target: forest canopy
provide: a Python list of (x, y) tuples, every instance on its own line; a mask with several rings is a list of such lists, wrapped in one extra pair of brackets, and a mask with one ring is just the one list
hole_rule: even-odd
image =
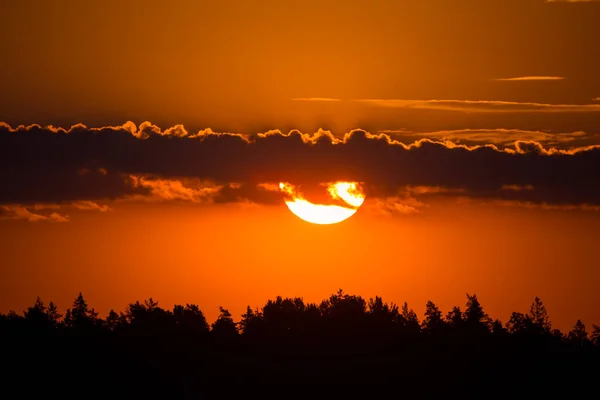
[[(216, 320), (210, 324), (197, 304), (176, 305), (171, 309), (163, 309), (153, 298), (129, 304), (122, 313), (113, 310), (101, 318), (80, 293), (64, 313), (52, 302), (46, 303), (39, 298), (21, 314), (13, 311), (0, 316), (0, 341), (4, 362), (13, 366), (6, 379), (36, 378), (37, 386), (24, 386), (25, 391), (49, 387), (65, 376), (84, 388), (90, 375), (111, 385), (94, 387), (94, 393), (113, 397), (117, 387), (124, 396), (152, 398), (186, 398), (222, 390), (224, 384), (256, 389), (258, 394), (281, 386), (335, 388), (337, 394), (364, 386), (373, 391), (405, 385), (403, 393), (422, 396), (422, 387), (428, 388), (426, 397), (486, 390), (495, 386), (551, 393), (558, 385), (573, 390), (591, 384), (600, 364), (600, 326), (592, 325), (590, 333), (582, 321), (577, 320), (569, 332), (563, 332), (553, 327), (545, 305), (537, 296), (526, 313), (514, 312), (505, 323), (488, 315), (475, 294), (467, 294), (464, 308), (456, 306), (445, 313), (429, 300), (423, 319), (406, 303), (400, 305), (386, 302), (380, 297), (366, 299), (339, 291), (318, 303), (307, 303), (301, 298), (276, 298), (255, 309), (248, 307), (238, 322), (223, 306)], [(540, 380), (553, 384), (540, 387)]]

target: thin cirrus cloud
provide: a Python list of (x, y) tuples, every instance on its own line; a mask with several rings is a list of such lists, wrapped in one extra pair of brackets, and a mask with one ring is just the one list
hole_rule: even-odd
[(150, 179), (146, 177), (132, 175), (131, 177), (134, 187), (137, 187), (149, 189), (149, 196), (141, 196), (146, 200), (182, 200), (197, 203), (209, 201), (213, 195), (217, 193), (221, 188), (221, 186), (197, 182), (187, 185), (180, 180), (164, 179)]
[[(46, 220), (37, 216), (59, 219), (50, 208), (43, 214), (39, 205), (49, 204), (58, 207), (102, 211), (107, 202), (139, 200), (209, 203), (229, 203), (278, 204), (282, 200), (276, 189), (278, 182), (285, 181), (301, 184), (340, 180), (364, 182), (367, 197), (373, 204), (380, 203), (385, 211), (408, 213), (422, 209), (423, 200), (429, 196), (455, 196), (561, 207), (600, 207), (600, 169), (589, 166), (600, 165), (600, 145), (553, 147), (542, 133), (533, 133), (529, 140), (517, 140), (504, 148), (482, 138), (479, 143), (468, 144), (446, 141), (443, 136), (402, 140), (390, 134), (354, 130), (339, 138), (326, 131), (307, 134), (295, 130), (287, 133), (275, 130), (250, 136), (204, 130), (189, 133), (181, 124), (165, 130), (148, 122), (138, 125), (128, 122), (120, 126), (89, 128), (81, 124), (68, 128), (44, 127), (37, 125), (13, 127), (0, 122), (0, 202), (3, 218), (34, 220)], [(579, 132), (554, 138), (555, 141), (578, 137)], [(527, 190), (505, 190), (509, 188), (531, 188)]]
[(107, 205), (103, 205), (96, 203), (97, 202), (86, 200), (88, 201), (77, 201), (70, 204), (70, 206), (78, 210), (89, 211), (95, 211), (104, 212), (111, 211), (111, 208)]
[(493, 80), (500, 81), (555, 81), (564, 80), (567, 78), (555, 76), (521, 76), (523, 77), (501, 78), (497, 78)]
[[(351, 102), (362, 103), (367, 105), (387, 108), (410, 109), (432, 110), (477, 113), (581, 113), (600, 112), (600, 104), (558, 104), (527, 102), (506, 101), (488, 100), (458, 100), (454, 99), (444, 100), (435, 99), (427, 100), (387, 99), (352, 99)], [(542, 76), (524, 76), (526, 77), (504, 78), (494, 79), (500, 81), (552, 81), (562, 80), (566, 79), (562, 77)], [(324, 98), (314, 97), (312, 98), (292, 98), (291, 101), (307, 102), (336, 103), (342, 102), (342, 99), (332, 98)], [(596, 98), (592, 101), (598, 101), (600, 98)]]
[(338, 102), (342, 100), (337, 98), (317, 97), (301, 97), (299, 98), (292, 98), (289, 100), (293, 101), (314, 102)]
[(430, 132), (416, 132), (404, 129), (394, 130), (382, 130), (378, 132), (388, 134), (394, 138), (400, 140), (413, 141), (424, 138), (442, 141), (449, 141), (457, 143), (472, 144), (493, 144), (504, 147), (513, 146), (516, 141), (533, 141), (547, 145), (564, 148), (569, 147), (589, 145), (598, 141), (597, 135), (590, 135), (583, 131), (579, 131), (564, 133), (554, 133), (537, 130), (509, 129), (497, 128), (499, 129), (472, 129), (446, 130)]
[(31, 222), (45, 221), (58, 222), (69, 222), (69, 217), (56, 212), (42, 213), (38, 211), (35, 211), (35, 207), (25, 207), (21, 205), (4, 205), (0, 207), (0, 220), (23, 220)]
[(374, 106), (390, 108), (418, 109), (448, 111), (479, 113), (546, 113), (569, 112), (600, 112), (600, 104), (553, 104), (529, 102), (498, 101), (480, 100), (415, 100), (393, 99), (358, 99), (354, 101)]
[(30, 222), (48, 221), (49, 222), (70, 222), (71, 218), (64, 212), (70, 210), (107, 212), (113, 210), (107, 205), (99, 204), (93, 201), (85, 200), (87, 201), (76, 201), (71, 203), (59, 204), (46, 203), (44, 204), (30, 204), (26, 205), (20, 204), (10, 204), (0, 205), (0, 220), (24, 220)]

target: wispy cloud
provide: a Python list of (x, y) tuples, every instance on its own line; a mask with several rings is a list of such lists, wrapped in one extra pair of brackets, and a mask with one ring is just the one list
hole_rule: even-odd
[(534, 190), (534, 188), (533, 186), (529, 184), (525, 185), (517, 185), (513, 184), (511, 185), (504, 185), (502, 186), (502, 190), (511, 190), (515, 191), (530, 190)]
[(296, 101), (315, 102), (337, 102), (341, 101), (341, 99), (335, 98), (315, 97), (310, 97), (306, 98), (292, 98), (291, 101)]
[(69, 217), (58, 213), (54, 212), (47, 214), (42, 214), (38, 212), (34, 213), (30, 209), (20, 205), (8, 205), (4, 206), (0, 206), (0, 220), (25, 220), (31, 222), (45, 221), (56, 222), (69, 222)]
[(109, 205), (101, 205), (95, 202), (91, 201), (78, 201), (72, 203), (71, 206), (79, 210), (92, 211), (106, 212), (112, 210), (107, 206)]
[(503, 200), (496, 199), (492, 200), (486, 200), (487, 204), (508, 207), (516, 207), (528, 209), (550, 211), (576, 211), (599, 212), (600, 208), (599, 206), (587, 204), (553, 204), (534, 202), (514, 200)]
[(562, 80), (566, 79), (564, 77), (552, 76), (521, 76), (523, 77), (503, 78), (498, 78), (493, 80), (500, 81), (553, 81)]
[(551, 112), (600, 112), (600, 104), (552, 104), (528, 102), (495, 101), (483, 100), (415, 100), (393, 99), (357, 99), (355, 101), (376, 106), (391, 108), (422, 109), (479, 113), (528, 113)]
[(428, 207), (428, 205), (411, 196), (404, 196), (400, 195), (398, 196), (394, 196), (378, 198), (374, 199), (365, 206), (365, 210), (373, 213), (382, 215), (409, 214), (415, 214), (420, 213), (422, 208)]
[(600, 1), (600, 0), (546, 0), (546, 2), (558, 2), (575, 3), (579, 3), (592, 2), (596, 2)]
[(148, 188), (152, 196), (134, 197), (135, 199), (142, 198), (150, 200), (177, 200), (190, 201), (196, 203), (206, 201), (210, 201), (211, 196), (218, 192), (221, 187), (209, 184), (205, 185), (201, 184), (194, 187), (185, 185), (181, 180), (163, 179), (148, 179), (144, 177), (135, 176), (131, 176), (134, 186)]
[(380, 133), (390, 134), (394, 138), (401, 140), (400, 138), (405, 138), (409, 141), (425, 138), (442, 141), (473, 143), (488, 143), (507, 146), (512, 145), (518, 141), (534, 141), (555, 146), (560, 145), (572, 145), (576, 142), (581, 142), (595, 138), (595, 135), (589, 135), (582, 131), (578, 131), (565, 133), (554, 133), (536, 130), (508, 129), (498, 128), (496, 129), (471, 129), (449, 130), (426, 132), (416, 132), (404, 129), (396, 130), (381, 130)]
[(76, 201), (71, 203), (56, 204), (52, 203), (24, 204), (9, 204), (0, 206), (0, 220), (19, 220), (31, 222), (45, 221), (50, 222), (70, 222), (70, 217), (63, 212), (68, 208), (85, 211), (94, 211), (105, 212), (113, 210), (107, 205), (101, 205), (94, 201)]
[(600, 97), (596, 97), (598, 98), (591, 99), (594, 101), (600, 101)]

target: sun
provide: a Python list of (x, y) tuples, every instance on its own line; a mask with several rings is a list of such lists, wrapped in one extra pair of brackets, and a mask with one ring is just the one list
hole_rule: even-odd
[(349, 218), (356, 213), (358, 209), (364, 202), (365, 196), (358, 182), (341, 182), (325, 183), (321, 186), (326, 186), (328, 195), (335, 204), (316, 204), (309, 201), (302, 195), (294, 185), (282, 182), (278, 185), (286, 198), (285, 203), (291, 212), (303, 220), (310, 223), (324, 225), (339, 223)]

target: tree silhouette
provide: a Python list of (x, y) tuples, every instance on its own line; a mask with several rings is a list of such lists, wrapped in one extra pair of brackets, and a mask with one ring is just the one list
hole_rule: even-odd
[(63, 315), (58, 312), (58, 308), (54, 302), (50, 301), (46, 310), (46, 312), (47, 318), (53, 328), (59, 325), (61, 321), (62, 316)]
[(567, 336), (568, 335), (566, 335), (558, 329), (553, 329), (551, 333), (552, 337), (560, 342), (566, 340)]
[(534, 327), (538, 329), (540, 333), (551, 333), (551, 324), (546, 308), (539, 297), (536, 297), (530, 307), (530, 310), (528, 316), (532, 323)]
[(220, 312), (218, 316), (216, 321), (212, 324), (212, 328), (211, 333), (216, 340), (221, 343), (228, 343), (236, 339), (238, 335), (238, 331), (235, 323), (229, 311), (220, 306), (219, 308)]
[(442, 313), (436, 305), (432, 301), (428, 301), (426, 305), (425, 317), (422, 323), (422, 327), (423, 331), (433, 335), (439, 334), (443, 333), (446, 327), (446, 323), (442, 317)]
[(173, 309), (174, 320), (177, 327), (188, 334), (205, 335), (209, 333), (209, 325), (203, 313), (197, 304), (186, 304), (185, 307), (181, 305), (175, 305)]
[(260, 333), (262, 318), (260, 311), (253, 311), (251, 307), (247, 305), (246, 313), (242, 314), (241, 319), (239, 323), (239, 328), (242, 334), (247, 337), (254, 337)]
[(39, 296), (37, 298), (33, 306), (27, 308), (24, 314), (25, 321), (35, 329), (49, 329), (52, 325), (47, 313), (47, 308)]
[(341, 345), (348, 340), (354, 341), (353, 339), (363, 338), (366, 333), (367, 307), (366, 301), (360, 296), (345, 294), (341, 288), (337, 293), (332, 295), (327, 299), (322, 301), (319, 307), (320, 314), (324, 320), (324, 329), (328, 332), (329, 340)]
[(122, 327), (127, 323), (126, 317), (123, 313), (117, 314), (112, 308), (105, 320), (105, 325), (108, 330), (113, 332)]
[(74, 301), (71, 309), (67, 310), (65, 317), (65, 325), (70, 328), (80, 330), (89, 330), (94, 328), (98, 322), (98, 315), (93, 308), (90, 309), (81, 292)]
[(369, 299), (367, 307), (367, 312), (374, 324), (377, 325), (378, 329), (386, 327), (390, 329), (393, 325), (397, 325), (400, 321), (399, 307), (393, 303), (389, 304), (383, 301), (381, 297), (377, 296), (374, 298)]
[(401, 309), (401, 315), (403, 323), (406, 329), (407, 333), (412, 334), (418, 334), (420, 331), (420, 323), (417, 315), (414, 310), (410, 309), (405, 301)]
[(446, 316), (446, 321), (449, 325), (455, 329), (457, 329), (461, 328), (464, 322), (463, 318), (463, 314), (459, 306), (454, 306), (451, 311), (448, 312)]
[(470, 295), (466, 293), (467, 299), (466, 309), (463, 318), (466, 328), (474, 332), (480, 333), (485, 332), (489, 332), (490, 320), (488, 316), (484, 311), (478, 299), (476, 294)]
[(175, 329), (175, 319), (172, 313), (159, 307), (159, 303), (150, 298), (141, 303), (138, 301), (129, 304), (124, 315), (128, 325), (128, 330), (131, 334), (146, 336), (154, 334), (159, 335), (167, 335)]
[(581, 346), (585, 345), (588, 340), (588, 333), (584, 324), (581, 320), (577, 320), (571, 331), (567, 334), (570, 341), (577, 345)]
[(531, 330), (532, 322), (529, 316), (525, 314), (518, 312), (513, 312), (509, 320), (506, 325), (509, 333), (515, 335), (521, 335), (525, 334)]
[[(64, 323), (57, 306), (52, 301), (47, 305), (39, 298), (21, 314), (12, 311), (5, 315), (0, 314), (0, 339), (3, 361), (17, 373), (40, 380), (40, 370), (57, 373), (49, 382), (54, 382), (61, 376), (70, 376), (71, 382), (82, 383), (88, 375), (112, 383), (105, 397), (121, 394), (119, 385), (126, 385), (128, 396), (149, 398), (195, 398), (209, 386), (223, 390), (221, 379), (248, 390), (259, 382), (264, 387), (289, 384), (293, 387), (329, 383), (341, 390), (355, 390), (357, 382), (364, 382), (372, 389), (403, 385), (403, 394), (422, 396), (421, 386), (427, 388), (426, 396), (435, 398), (504, 385), (507, 390), (520, 390), (519, 385), (529, 384), (539, 394), (540, 388), (532, 383), (543, 381), (578, 387), (595, 381), (581, 378), (587, 373), (594, 371), (600, 361), (600, 326), (594, 324), (590, 337), (580, 319), (567, 335), (552, 327), (546, 308), (539, 298), (535, 298), (527, 313), (513, 312), (505, 326), (499, 319), (492, 320), (483, 309), (476, 295), (468, 295), (465, 311), (455, 306), (446, 315), (431, 301), (426, 302), (423, 323), (405, 301), (400, 307), (377, 296), (367, 300), (340, 290), (317, 304), (304, 302), (302, 298), (284, 298), (279, 296), (255, 308), (248, 307), (237, 324), (229, 311), (221, 306), (216, 320), (210, 326), (199, 306), (194, 304), (174, 305), (172, 311), (163, 309), (153, 298), (131, 303), (121, 313), (111, 309), (104, 319), (99, 318), (80, 293), (65, 314)], [(58, 367), (58, 358), (65, 367)], [(26, 374), (23, 368), (32, 365)]]
[(25, 318), (29, 320), (46, 319), (46, 308), (42, 300), (38, 296), (33, 306), (27, 308), (27, 309), (24, 313)]
[(8, 315), (7, 313), (6, 319), (9, 321), (18, 321), (25, 318), (20, 315), (14, 310), (9, 310)]
[(592, 334), (591, 334), (590, 338), (594, 345), (599, 346), (600, 348), (600, 326), (598, 325), (593, 324), (592, 326), (593, 328)]
[(328, 299), (323, 301), (320, 306), (321, 313), (325, 316), (335, 318), (342, 320), (358, 320), (364, 317), (366, 313), (366, 301), (361, 297), (344, 293), (342, 289), (339, 289), (339, 291)]
[(491, 324), (491, 331), (493, 335), (501, 337), (505, 337), (508, 333), (508, 330), (507, 330), (499, 319), (495, 319)]
[(273, 345), (281, 345), (285, 343), (289, 346), (295, 342), (297, 346), (299, 341), (308, 340), (307, 335), (310, 335), (313, 325), (315, 315), (321, 315), (314, 305), (305, 304), (302, 298), (284, 298), (277, 296), (276, 300), (270, 300), (264, 305), (260, 311), (253, 312), (248, 306), (243, 322), (244, 326), (243, 330), (248, 337), (260, 331), (264, 337), (271, 341)]

